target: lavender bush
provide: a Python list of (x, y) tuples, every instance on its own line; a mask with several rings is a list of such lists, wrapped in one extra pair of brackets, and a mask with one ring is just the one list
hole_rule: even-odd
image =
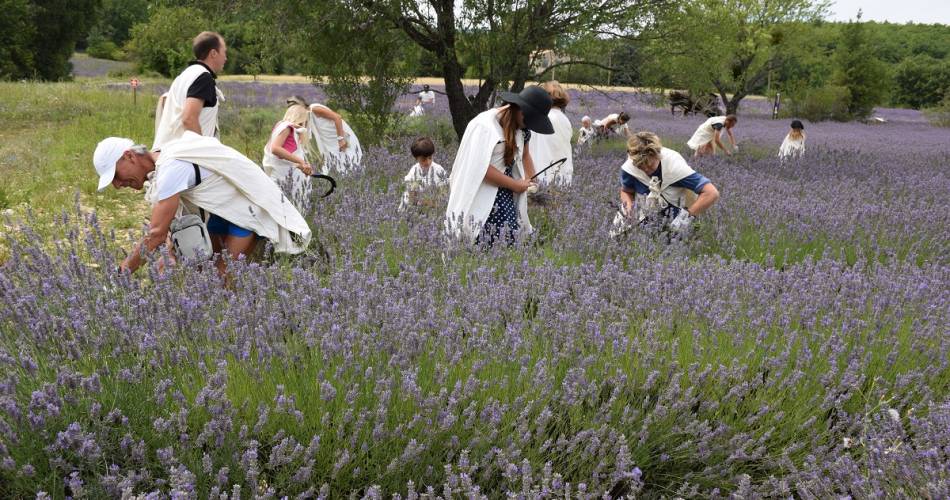
[[(950, 154), (946, 132), (913, 120), (874, 127), (855, 124), (808, 124), (809, 152), (800, 162), (782, 165), (773, 156), (787, 125), (751, 115), (739, 117), (740, 156), (691, 162), (718, 185), (724, 196), (688, 241), (664, 242), (642, 234), (615, 241), (607, 236), (617, 194), (622, 145), (608, 144), (575, 158), (575, 184), (529, 210), (538, 233), (514, 248), (477, 251), (446, 244), (441, 235), (442, 207), (398, 213), (411, 135), (366, 152), (364, 172), (341, 179), (337, 194), (305, 206), (320, 245), (330, 255), (231, 263), (233, 286), (224, 288), (213, 269), (180, 266), (162, 275), (151, 268), (132, 278), (112, 273), (130, 237), (100, 223), (98, 213), (76, 207), (56, 221), (63, 234), (54, 241), (34, 233), (27, 219), (5, 237), (9, 256), (0, 271), (0, 497), (307, 498), (581, 498), (944, 497), (950, 494), (950, 247), (950, 213), (942, 203), (950, 189), (944, 175)], [(656, 129), (667, 143), (680, 148), (699, 118), (672, 117), (636, 96), (616, 96), (633, 115), (634, 127)], [(577, 96), (570, 115), (610, 113), (619, 103), (596, 92)], [(438, 125), (446, 110), (437, 107), (433, 116), (414, 123), (413, 133)], [(435, 160), (450, 167), (455, 145), (441, 143)]]

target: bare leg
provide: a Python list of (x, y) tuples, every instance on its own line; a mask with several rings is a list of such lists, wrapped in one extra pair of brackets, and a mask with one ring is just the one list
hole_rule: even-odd
[(697, 149), (694, 156), (705, 156), (713, 153), (713, 142), (709, 142), (704, 144)]
[[(257, 239), (255, 233), (248, 236), (241, 237), (230, 235), (223, 237), (223, 247), (228, 253), (231, 260), (236, 260), (242, 255), (247, 255), (255, 250)], [(226, 282), (228, 281), (226, 270), (226, 263), (223, 256), (219, 256), (217, 260), (216, 265), (220, 275), (225, 278)]]

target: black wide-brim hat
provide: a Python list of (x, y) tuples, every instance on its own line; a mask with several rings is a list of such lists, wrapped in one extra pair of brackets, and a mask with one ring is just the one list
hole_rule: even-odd
[(520, 93), (502, 92), (500, 94), (501, 99), (505, 102), (517, 105), (522, 112), (524, 117), (525, 126), (532, 131), (541, 134), (553, 134), (554, 130), (548, 114), (552, 106), (552, 101), (550, 96), (547, 91), (538, 86), (530, 86), (523, 89)]
[(804, 130), (804, 127), (801, 121), (797, 120), (793, 120), (791, 123), (791, 128), (800, 130)]

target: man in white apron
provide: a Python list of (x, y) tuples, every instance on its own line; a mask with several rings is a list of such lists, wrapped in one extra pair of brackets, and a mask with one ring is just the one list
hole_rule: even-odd
[[(258, 238), (270, 239), (276, 252), (294, 254), (303, 252), (309, 244), (311, 231), (306, 221), (280, 189), (259, 166), (235, 150), (220, 143), (216, 138), (200, 136), (187, 130), (181, 138), (166, 143), (160, 152), (148, 152), (144, 146), (136, 146), (131, 139), (111, 137), (99, 142), (92, 159), (99, 179), (98, 191), (112, 184), (115, 188), (128, 187), (139, 190), (150, 180), (146, 198), (152, 205), (148, 234), (120, 265), (121, 270), (133, 271), (141, 265), (143, 251), (151, 252), (166, 242), (173, 219), (182, 212), (207, 214), (207, 228), (216, 254), (226, 250), (233, 259), (253, 252)], [(219, 271), (224, 274), (224, 260), (219, 258), (217, 262)]]
[(220, 102), (225, 98), (216, 85), (217, 74), (223, 69), (227, 59), (227, 48), (224, 40), (219, 34), (212, 32), (202, 32), (193, 40), (193, 52), (196, 58), (173, 82), (168, 92), (161, 96), (156, 108), (155, 135), (152, 150), (159, 151), (165, 143), (181, 137), (185, 131), (191, 131), (204, 136), (219, 137), (218, 112)]

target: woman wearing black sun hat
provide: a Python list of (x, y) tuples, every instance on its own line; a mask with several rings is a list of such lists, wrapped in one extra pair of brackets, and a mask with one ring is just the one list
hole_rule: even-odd
[(806, 136), (802, 122), (798, 120), (792, 120), (790, 130), (786, 136), (780, 148), (779, 157), (783, 161), (801, 157), (805, 151), (805, 146)]
[(462, 138), (450, 178), (450, 195), (446, 213), (446, 230), (451, 235), (465, 239), (471, 243), (482, 243), (490, 246), (499, 239), (510, 245), (518, 233), (529, 233), (533, 230), (528, 219), (526, 190), (534, 184), (530, 180), (535, 174), (535, 168), (527, 146), (532, 132), (551, 135), (554, 130), (548, 116), (552, 103), (549, 94), (538, 86), (530, 86), (518, 93), (504, 92), (500, 94), (504, 105), (481, 113), (469, 123)]

